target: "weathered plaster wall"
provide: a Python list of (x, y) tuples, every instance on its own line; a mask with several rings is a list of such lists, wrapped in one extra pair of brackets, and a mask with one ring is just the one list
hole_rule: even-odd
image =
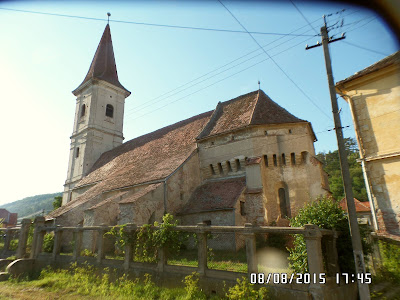
[(345, 94), (345, 98), (350, 104), (360, 150), (360, 157), (365, 159), (366, 170), (377, 214), (379, 230), (385, 231), (392, 234), (400, 235), (400, 115), (400, 68), (392, 65), (346, 83), (338, 89)]

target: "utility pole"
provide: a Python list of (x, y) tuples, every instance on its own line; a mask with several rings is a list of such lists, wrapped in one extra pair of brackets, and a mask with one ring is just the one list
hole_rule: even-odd
[[(357, 220), (356, 211), (353, 195), (350, 175), (346, 151), (345, 151), (342, 127), (339, 113), (335, 87), (333, 78), (331, 62), (328, 44), (345, 38), (344, 33), (341, 38), (333, 39), (328, 38), (328, 32), (325, 15), (324, 17), (324, 25), (321, 29), (322, 43), (321, 45), (318, 41), (317, 45), (311, 46), (306, 45), (306, 50), (323, 45), (325, 62), (327, 73), (332, 109), (338, 146), (341, 169), (344, 187), (345, 196), (348, 210), (348, 217), (351, 237), (356, 271), (355, 278), (356, 280), (357, 274), (366, 274), (365, 266), (362, 248), (360, 233)], [(370, 295), (368, 284), (363, 283), (359, 280), (357, 280), (360, 299), (363, 300), (370, 300)]]

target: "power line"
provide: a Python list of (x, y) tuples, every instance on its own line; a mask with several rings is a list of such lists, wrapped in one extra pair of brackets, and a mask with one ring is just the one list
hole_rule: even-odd
[(314, 28), (305, 16), (295, 4), (292, 0), (290, 0), (292, 4), (300, 14), (303, 18), (314, 31), (317, 34), (315, 35), (319, 35), (318, 31)]
[[(230, 33), (238, 33), (245, 34), (248, 32), (243, 31), (226, 29), (210, 28), (199, 27), (185, 26), (162, 24), (151, 23), (130, 21), (118, 20), (110, 20), (110, 22), (119, 23), (138, 25), (169, 28), (176, 29), (198, 30), (205, 31), (223, 32)], [(5, 8), (0, 8), (2, 10), (35, 14), (61, 17), (70, 18), (74, 18), (88, 20), (97, 21), (101, 21), (103, 22), (108, 21), (107, 19), (99, 18), (86, 17), (82, 16), (71, 15), (52, 13), (36, 11), (25, 10)], [(253, 34), (265, 35), (288, 36), (313, 36), (311, 35), (299, 35), (287, 33), (265, 32), (250, 32)]]
[(385, 56), (386, 56), (390, 55), (379, 51), (373, 50), (359, 45), (351, 43), (352, 42), (343, 41), (343, 43), (350, 45), (354, 47), (355, 47), (368, 51), (378, 54)]
[(225, 8), (231, 15), (239, 24), (249, 35), (253, 40), (262, 50), (274, 63), (281, 71), (297, 88), (308, 100), (324, 114), (327, 118), (331, 120), (331, 117), (328, 116), (312, 99), (301, 89), (299, 85), (293, 81), (293, 80), (277, 63), (265, 50), (252, 35), (251, 33), (247, 31), (247, 30), (233, 14), (221, 1), (222, 0), (218, 0)]
[[(217, 76), (228, 71), (257, 57), (263, 54), (264, 53), (260, 53), (250, 58), (221, 71), (206, 78), (190, 85), (176, 92), (165, 97), (158, 101), (154, 101), (155, 99), (159, 99), (161, 97), (157, 97), (153, 99), (146, 103), (148, 105), (142, 105), (129, 110), (134, 112), (135, 113), (153, 105), (157, 103), (159, 103), (184, 91)], [(285, 52), (309, 40), (310, 39), (306, 39), (286, 49), (279, 52), (272, 56), (276, 56)], [(265, 59), (251, 66), (251, 67), (265, 61)], [(244, 69), (234, 74), (235, 75), (243, 71), (249, 69), (247, 68)], [(275, 48), (283, 43), (280, 44), (272, 48), (271, 49)], [(228, 78), (231, 77), (230, 75)]]
[[(206, 86), (186, 95), (181, 97), (162, 106), (152, 110), (135, 118), (127, 120), (128, 121), (132, 121), (143, 117), (154, 112), (163, 108), (169, 105), (184, 99), (203, 90), (212, 86), (216, 84), (234, 76), (251, 68), (255, 66), (268, 60), (270, 58), (266, 58), (251, 65), (241, 70), (223, 78), (213, 83)], [(302, 41), (297, 44), (282, 51), (272, 56), (275, 56), (280, 54), (294, 47), (304, 43), (306, 41)], [(161, 100), (162, 101), (157, 101), (159, 102), (163, 101)]]

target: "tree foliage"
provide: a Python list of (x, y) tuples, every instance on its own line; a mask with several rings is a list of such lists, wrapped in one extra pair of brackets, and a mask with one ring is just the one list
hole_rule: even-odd
[[(324, 196), (311, 203), (305, 205), (294, 218), (290, 219), (290, 226), (295, 227), (302, 227), (306, 224), (314, 224), (321, 228), (326, 229), (335, 230), (340, 232), (337, 242), (337, 248), (340, 271), (345, 272), (354, 273), (354, 260), (350, 234), (347, 216), (345, 212), (339, 205), (338, 201)], [(296, 273), (304, 273), (308, 272), (306, 244), (303, 235), (295, 235), (294, 246), (293, 248), (289, 249), (290, 254), (289, 258), (290, 266)], [(370, 252), (370, 248), (366, 242), (367, 231), (360, 228), (361, 233), (363, 237), (363, 243), (364, 255)]]
[(59, 208), (60, 206), (61, 208), (62, 202), (62, 196), (56, 196), (55, 198), (54, 196), (53, 206), (53, 210), (55, 210)]
[[(361, 166), (357, 159), (359, 158), (359, 154), (356, 141), (352, 138), (345, 138), (345, 147), (350, 170), (350, 174), (352, 181), (352, 188), (354, 197), (361, 201), (367, 201), (367, 195), (364, 182)], [(322, 152), (317, 154), (317, 157), (323, 164), (324, 171), (328, 174), (329, 178), (329, 184), (332, 195), (335, 199), (342, 199), (344, 196), (344, 191), (339, 158), (338, 150), (334, 150), (336, 151), (325, 153)]]

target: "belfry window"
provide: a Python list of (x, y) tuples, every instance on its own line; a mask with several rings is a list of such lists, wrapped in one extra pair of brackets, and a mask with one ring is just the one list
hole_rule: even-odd
[(112, 118), (113, 118), (114, 109), (112, 105), (108, 104), (107, 103), (106, 110), (106, 116)]
[(86, 112), (86, 106), (84, 103), (81, 107), (81, 111), (80, 118), (84, 117)]

